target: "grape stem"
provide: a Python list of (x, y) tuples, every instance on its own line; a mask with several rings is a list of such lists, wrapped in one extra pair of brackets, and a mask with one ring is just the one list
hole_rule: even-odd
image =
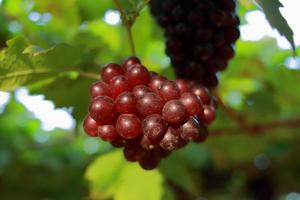
[(276, 120), (262, 123), (248, 122), (247, 117), (243, 116), (238, 113), (232, 108), (226, 105), (216, 91), (213, 91), (214, 95), (217, 97), (219, 105), (222, 110), (230, 119), (236, 123), (237, 127), (224, 127), (219, 129), (211, 130), (212, 135), (228, 134), (233, 133), (237, 133), (241, 132), (241, 130), (253, 135), (263, 134), (263, 133), (279, 129), (283, 129), (300, 128), (300, 116), (297, 118), (293, 118), (282, 120)]
[(136, 55), (134, 42), (131, 27), (132, 29), (133, 24), (133, 20), (130, 19), (127, 15), (125, 10), (122, 6), (119, 0), (114, 0), (114, 2), (121, 15), (122, 23), (125, 26), (128, 36), (129, 45), (131, 50), (132, 55), (134, 56)]

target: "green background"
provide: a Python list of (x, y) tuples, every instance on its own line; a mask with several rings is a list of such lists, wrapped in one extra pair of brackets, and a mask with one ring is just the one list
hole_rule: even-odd
[[(218, 110), (218, 117), (211, 127), (209, 139), (203, 144), (191, 144), (164, 160), (158, 169), (144, 172), (137, 164), (128, 163), (122, 156), (122, 152), (99, 140), (87, 138), (81, 127), (83, 117), (86, 113), (89, 99), (88, 89), (104, 64), (112, 61), (121, 63), (130, 54), (125, 29), (120, 25), (108, 25), (103, 19), (105, 12), (115, 8), (112, 0), (66, 0), (60, 1), (42, 0), (3, 0), (0, 9), (0, 90), (10, 92), (11, 97), (0, 117), (0, 199), (95, 199), (138, 200), (207, 199), (211, 200), (254, 199), (300, 199), (295, 192), (300, 192), (300, 161), (299, 157), (300, 145), (300, 69), (291, 69), (285, 66), (286, 60), (293, 55), (292, 51), (279, 49), (274, 39), (265, 38), (257, 42), (238, 41), (236, 47), (236, 56), (230, 63), (227, 70), (220, 74), (220, 83), (217, 91), (223, 102)], [(173, 72), (164, 53), (164, 41), (161, 29), (154, 23), (147, 6), (140, 14), (132, 30), (134, 37), (138, 56), (148, 68), (169, 77), (174, 78)], [(15, 89), (26, 86), (32, 95), (42, 94), (59, 108), (73, 108), (72, 115), (77, 122), (76, 129), (67, 131), (60, 129), (46, 131), (41, 128), (41, 122), (16, 99)], [(258, 8), (253, 3), (245, 0), (239, 2), (238, 9), (243, 24), (245, 12)], [(142, 4), (138, 1), (121, 1), (129, 14)], [(38, 12), (41, 17), (35, 22), (27, 17), (33, 12)], [(42, 134), (47, 134), (50, 138), (44, 142), (38, 142), (35, 138)], [(85, 149), (91, 144), (98, 146), (96, 153)]]

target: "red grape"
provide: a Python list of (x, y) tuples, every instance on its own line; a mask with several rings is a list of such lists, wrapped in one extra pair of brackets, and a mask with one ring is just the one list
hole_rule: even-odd
[(154, 152), (146, 152), (144, 155), (139, 161), (140, 166), (146, 170), (151, 170), (158, 166), (160, 162), (160, 158), (155, 155)]
[(123, 92), (131, 90), (130, 89), (130, 85), (127, 78), (126, 77), (122, 75), (117, 75), (119, 76), (116, 76), (111, 79), (110, 86), (110, 91), (112, 95), (114, 98), (116, 97)]
[(126, 76), (128, 79), (132, 87), (139, 85), (146, 85), (148, 84), (150, 80), (150, 76), (148, 71), (143, 65), (139, 64), (135, 64), (126, 71)]
[(114, 140), (110, 142), (112, 146), (117, 147), (115, 148), (120, 148), (125, 146), (127, 143), (127, 141), (119, 135), (118, 136), (115, 140)]
[(103, 96), (105, 97), (97, 97), (91, 101), (93, 102), (90, 103), (89, 110), (90, 116), (96, 121), (100, 124), (103, 124), (112, 122), (115, 118), (117, 113), (116, 110), (116, 106), (113, 100), (109, 97)]
[(112, 125), (101, 125), (98, 129), (98, 134), (101, 139), (105, 141), (114, 141), (118, 136), (118, 135), (114, 126)]
[(109, 63), (111, 64), (106, 65), (102, 71), (101, 74), (102, 80), (106, 82), (107, 83), (109, 83), (112, 78), (118, 75), (123, 75), (124, 73), (124, 72), (120, 65), (113, 63)]
[(203, 121), (204, 122), (207, 124), (209, 124), (213, 122), (215, 120), (216, 116), (216, 112), (214, 107), (209, 105), (204, 105), (203, 107), (203, 111), (200, 116), (200, 117)]
[(157, 139), (151, 139), (146, 136), (143, 136), (140, 142), (140, 144), (143, 148), (147, 150), (151, 150), (156, 149), (159, 145), (159, 140)]
[(167, 129), (167, 125), (166, 121), (161, 117), (163, 116), (156, 114), (152, 114), (154, 115), (150, 115), (145, 118), (142, 123), (142, 128), (143, 134), (151, 139), (156, 139), (161, 137), (166, 133)]
[(136, 98), (140, 98), (144, 96), (146, 93), (151, 92), (152, 92), (150, 88), (146, 86), (142, 85), (137, 85), (139, 86), (135, 86), (133, 89), (133, 93)]
[(95, 120), (88, 115), (87, 115), (84, 120), (83, 125), (84, 130), (86, 133), (87, 134), (92, 137), (97, 137), (98, 135), (98, 126), (99, 126)]
[(120, 135), (124, 138), (127, 139), (131, 139), (135, 138), (141, 134), (141, 122), (139, 118), (135, 115), (131, 114), (121, 114), (118, 118), (116, 124), (116, 129), (119, 134)]
[(166, 79), (164, 77), (160, 76), (155, 76), (157, 77), (153, 77), (150, 82), (149, 85), (150, 89), (155, 92), (158, 93), (159, 93), (159, 89), (160, 89), (163, 83)]
[(165, 80), (162, 84), (160, 89), (159, 90), (159, 94), (165, 102), (175, 99), (178, 99), (180, 96), (180, 91), (177, 85), (174, 81)]
[(199, 137), (200, 137), (200, 125), (197, 119), (193, 117), (191, 117), (183, 126), (182, 124), (181, 131), (180, 135), (182, 139), (186, 141), (195, 140)]
[(129, 67), (130, 67), (136, 64), (140, 64), (141, 63), (139, 59), (137, 57), (133, 56), (132, 56), (128, 58), (124, 61), (124, 62), (122, 66), (123, 66), (124, 71), (127, 71)]
[(150, 92), (152, 93), (147, 93), (142, 97), (137, 100), (137, 108), (140, 113), (145, 116), (147, 116), (153, 114), (161, 114), (161, 113), (163, 106), (163, 102), (161, 98), (157, 94)]
[(138, 161), (142, 158), (146, 151), (138, 144), (131, 144), (133, 145), (128, 145), (124, 148), (123, 153), (125, 157), (128, 161), (134, 162)]
[(110, 93), (108, 84), (106, 84), (106, 83), (102, 81), (97, 81), (99, 82), (95, 82), (90, 88), (90, 96), (93, 98), (100, 96), (110, 96)]
[(115, 101), (117, 109), (117, 110), (119, 113), (128, 114), (133, 114), (137, 112), (136, 103), (136, 99), (132, 92), (123, 92), (117, 97)]
[(160, 146), (164, 149), (168, 151), (171, 151), (177, 149), (179, 144), (179, 140), (178, 131), (171, 127), (169, 127), (166, 133), (160, 142)]
[(186, 119), (186, 111), (184, 105), (178, 100), (171, 100), (164, 105), (163, 109), (162, 114), (165, 120), (169, 123), (173, 125), (179, 125), (183, 123)]
[(177, 79), (176, 82), (177, 85), (181, 94), (186, 93), (184, 92), (189, 92), (190, 88), (189, 90), (189, 84), (186, 80), (182, 79)]
[(180, 100), (185, 107), (187, 112), (189, 116), (195, 115), (199, 115), (201, 113), (202, 109), (202, 103), (200, 99), (195, 94), (191, 93), (185, 93), (181, 95)]
[(202, 103), (206, 105), (207, 104), (209, 104), (210, 100), (210, 95), (208, 89), (202, 86), (198, 85), (197, 85), (193, 87), (192, 90), (193, 93), (200, 98)]

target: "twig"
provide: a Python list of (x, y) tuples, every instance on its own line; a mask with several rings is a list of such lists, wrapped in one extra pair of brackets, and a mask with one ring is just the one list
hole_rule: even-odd
[(115, 3), (121, 15), (122, 23), (125, 26), (128, 36), (129, 45), (131, 50), (132, 55), (136, 55), (135, 51), (135, 47), (132, 33), (131, 29), (133, 25), (133, 21), (129, 18), (128, 17), (124, 9), (119, 1), (120, 0), (114, 0)]
[(261, 134), (275, 130), (283, 129), (300, 128), (300, 117), (296, 118), (294, 118), (283, 120), (277, 120), (260, 124), (256, 123), (245, 125), (245, 127), (243, 129), (239, 127), (237, 128), (232, 127), (228, 127), (217, 129), (212, 130), (210, 131), (212, 135), (216, 135), (229, 134), (239, 132), (242, 130), (246, 132), (254, 135)]
[(274, 130), (279, 129), (296, 128), (300, 128), (300, 117), (282, 120), (277, 120), (269, 122), (259, 123), (252, 123), (248, 122), (247, 117), (243, 116), (238, 113), (233, 109), (225, 104), (220, 97), (216, 91), (213, 92), (217, 98), (220, 106), (224, 113), (226, 113), (228, 117), (234, 121), (238, 127), (234, 128), (228, 127), (214, 130), (210, 131), (215, 135), (223, 134), (224, 133), (229, 134), (233, 132), (237, 132), (242, 130), (246, 132), (254, 135), (256, 134), (260, 134)]

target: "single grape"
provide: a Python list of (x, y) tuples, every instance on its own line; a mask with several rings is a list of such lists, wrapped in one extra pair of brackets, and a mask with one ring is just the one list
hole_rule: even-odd
[(157, 77), (153, 77), (150, 82), (149, 85), (150, 89), (156, 93), (158, 94), (160, 89), (161, 88), (163, 83), (166, 79), (164, 77), (160, 76), (155, 76)]
[(125, 72), (132, 66), (136, 64), (140, 64), (141, 62), (138, 58), (134, 56), (131, 56), (124, 61), (122, 66)]
[(214, 107), (209, 105), (204, 105), (203, 107), (203, 111), (200, 116), (200, 117), (204, 123), (205, 122), (207, 124), (209, 124), (213, 122), (215, 120), (216, 116), (216, 112)]
[(84, 120), (83, 125), (84, 130), (86, 134), (92, 137), (97, 137), (98, 135), (98, 128), (99, 126), (97, 122), (92, 118), (88, 115), (87, 115)]
[(202, 142), (206, 140), (208, 136), (208, 129), (206, 125), (201, 121), (199, 121), (201, 120), (197, 117), (194, 118), (197, 120), (199, 126), (198, 127), (199, 132), (197, 133), (199, 133), (198, 137), (193, 140), (193, 141), (198, 143)]
[(159, 90), (159, 94), (164, 101), (166, 102), (174, 99), (178, 99), (180, 96), (180, 91), (177, 85), (174, 81), (165, 80), (162, 84), (160, 89)]
[(102, 71), (101, 74), (102, 80), (107, 83), (109, 83), (112, 78), (118, 75), (123, 75), (124, 73), (124, 72), (120, 65), (113, 63), (109, 63), (111, 64), (106, 65)]
[(133, 145), (128, 145), (123, 149), (123, 153), (126, 159), (131, 162), (135, 162), (140, 160), (144, 155), (147, 152), (138, 144), (131, 144)]
[(117, 113), (116, 110), (116, 106), (113, 100), (109, 97), (103, 96), (105, 97), (97, 97), (92, 100), (89, 107), (89, 112), (91, 117), (100, 124), (104, 124), (113, 122), (115, 118)]
[(139, 64), (136, 64), (132, 66), (126, 71), (126, 76), (130, 83), (132, 87), (139, 85), (147, 85), (150, 81), (150, 75), (147, 69), (143, 65)]
[(142, 168), (146, 170), (151, 170), (155, 168), (159, 165), (160, 162), (160, 158), (156, 156), (153, 152), (146, 152), (143, 156), (139, 161), (139, 163)]
[(128, 79), (124, 76), (123, 75), (119, 75), (112, 78), (109, 87), (110, 85), (110, 92), (112, 95), (112, 97), (116, 98), (117, 96), (123, 92), (128, 91), (131, 89)]
[(201, 102), (205, 105), (209, 104), (210, 100), (210, 95), (208, 89), (202, 86), (198, 85), (197, 85), (192, 88), (192, 92), (201, 99)]
[(166, 133), (160, 142), (160, 147), (164, 149), (164, 150), (171, 151), (177, 149), (179, 144), (179, 140), (178, 131), (171, 127), (169, 127)]
[(142, 85), (137, 85), (139, 86), (135, 86), (132, 91), (134, 95), (136, 98), (140, 98), (144, 96), (146, 93), (151, 92), (152, 92), (150, 88), (146, 86)]
[(117, 148), (121, 148), (126, 146), (127, 142), (126, 140), (119, 135), (118, 135), (116, 139), (110, 142), (112, 146), (116, 147)]
[(108, 84), (106, 84), (106, 83), (102, 81), (97, 81), (99, 82), (95, 82), (90, 88), (90, 94), (91, 98), (94, 98), (100, 96), (110, 96), (110, 92)]
[(198, 97), (193, 93), (185, 93), (181, 95), (180, 100), (183, 105), (184, 105), (187, 112), (189, 116), (198, 115), (202, 112), (202, 103), (199, 97)]
[(137, 99), (137, 108), (140, 113), (145, 116), (147, 116), (153, 114), (161, 114), (161, 113), (163, 106), (163, 102), (161, 98), (157, 94), (150, 92), (151, 93), (147, 93), (142, 97)]
[(115, 102), (117, 109), (118, 112), (124, 114), (133, 114), (137, 112), (136, 103), (136, 98), (133, 94), (132, 92), (123, 92), (116, 98)]
[(112, 125), (103, 125), (99, 126), (98, 130), (98, 134), (101, 139), (105, 141), (115, 141), (113, 140), (117, 139), (118, 135), (114, 126)]
[(190, 118), (185, 124), (180, 127), (181, 131), (180, 135), (183, 140), (187, 141), (196, 140), (199, 136), (200, 138), (200, 125), (198, 121), (195, 117), (190, 117)]
[(135, 138), (141, 134), (141, 122), (139, 118), (136, 115), (132, 114), (121, 114), (118, 118), (116, 124), (116, 129), (119, 135), (126, 139), (131, 139)]
[(175, 81), (178, 87), (181, 94), (186, 93), (184, 92), (189, 92), (190, 88), (189, 89), (189, 84), (186, 80), (182, 79), (178, 79)]
[(151, 139), (146, 136), (143, 136), (140, 142), (140, 145), (146, 150), (152, 150), (156, 149), (159, 145), (160, 140), (156, 139)]
[(169, 101), (164, 105), (162, 113), (163, 118), (169, 123), (173, 125), (180, 125), (185, 122), (186, 118), (186, 111), (184, 105), (178, 100), (172, 100), (170, 101)]
[(155, 139), (160, 138), (166, 133), (167, 129), (167, 125), (166, 121), (161, 117), (163, 116), (156, 114), (152, 114), (154, 115), (150, 115), (145, 118), (142, 123), (142, 130), (144, 135), (151, 139)]

